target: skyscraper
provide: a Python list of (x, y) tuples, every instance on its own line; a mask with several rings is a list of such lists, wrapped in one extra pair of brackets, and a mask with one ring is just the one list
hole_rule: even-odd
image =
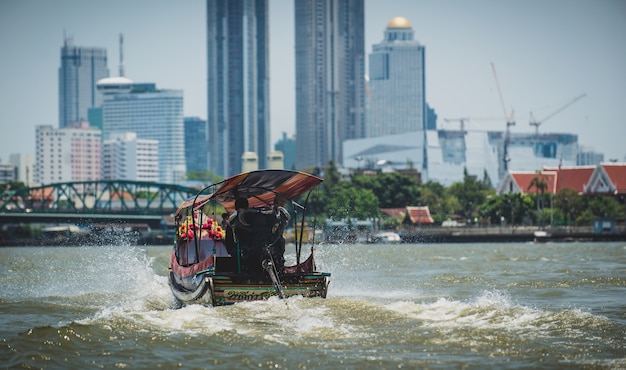
[(210, 155), (210, 170), (220, 175), (227, 176), (241, 172), (242, 156), (244, 152), (254, 152), (258, 155), (260, 168), (264, 168), (270, 140), (269, 109), (269, 74), (268, 61), (269, 47), (268, 0), (207, 0), (207, 65), (208, 87), (207, 96), (208, 147)]
[(186, 168), (183, 115), (183, 91), (177, 90), (157, 89), (155, 83), (134, 83), (125, 77), (112, 77), (99, 81), (98, 88), (104, 95), (102, 106), (102, 135), (105, 141), (111, 139), (114, 133), (135, 132), (137, 139), (145, 139), (158, 140), (159, 181), (165, 183), (178, 183), (184, 179)]
[(209, 167), (208, 161), (207, 134), (207, 122), (198, 117), (184, 117), (184, 124), (185, 149), (186, 165), (186, 173), (193, 172), (207, 171)]
[(384, 33), (384, 41), (374, 45), (372, 52), (369, 56), (369, 105), (367, 130), (367, 137), (374, 137), (386, 135), (392, 135), (425, 130), (427, 114), (425, 96), (425, 48), (418, 41), (414, 40), (414, 32), (408, 20), (403, 17), (396, 17), (390, 20)]
[(364, 112), (365, 87), (364, 82), (364, 0), (312, 0), (310, 1), (295, 1), (295, 35), (296, 53), (295, 57), (296, 79), (296, 140), (297, 144), (296, 163), (299, 168), (318, 166), (325, 166), (330, 159), (337, 163), (342, 163), (342, 141), (365, 137)]
[(105, 48), (78, 47), (73, 45), (72, 40), (66, 38), (61, 49), (61, 65), (59, 69), (59, 128), (66, 127), (68, 123), (86, 121), (88, 117), (88, 109), (100, 106), (101, 97), (97, 92), (97, 81), (110, 75), (107, 66), (107, 54)]

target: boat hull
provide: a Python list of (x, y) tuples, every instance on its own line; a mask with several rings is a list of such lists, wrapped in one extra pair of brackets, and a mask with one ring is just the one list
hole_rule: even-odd
[[(209, 273), (196, 277), (197, 283), (194, 289), (187, 289), (177, 283), (171, 272), (169, 281), (172, 292), (181, 305), (200, 304), (211, 306), (218, 306), (229, 305), (241, 302), (266, 300), (274, 296), (278, 296), (278, 292), (270, 279), (266, 276), (260, 275), (256, 276), (242, 275), (210, 275)], [(284, 297), (301, 296), (308, 298), (317, 297), (326, 298), (330, 277), (328, 273), (315, 272), (281, 276), (281, 290)]]

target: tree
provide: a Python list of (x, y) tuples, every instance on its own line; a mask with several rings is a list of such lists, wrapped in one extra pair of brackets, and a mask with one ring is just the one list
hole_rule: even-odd
[[(535, 194), (537, 207), (537, 215), (540, 220), (541, 227), (543, 224), (545, 213), (544, 194), (548, 187), (547, 178), (543, 175), (537, 175), (532, 179), (530, 184), (527, 190), (531, 190), (534, 186), (535, 190)], [(542, 194), (540, 200), (538, 194), (538, 193)], [(541, 213), (539, 212), (541, 208)]]
[(340, 182), (340, 177), (338, 169), (334, 161), (330, 160), (328, 163), (328, 167), (324, 173), (324, 186), (330, 193)]
[(583, 207), (584, 211), (576, 219), (577, 224), (584, 224), (588, 225), (592, 224), (596, 218), (617, 219), (623, 217), (623, 211), (621, 206), (616, 198), (610, 195), (594, 195), (594, 196), (583, 197)]
[(432, 215), (434, 222), (438, 224), (447, 219), (452, 212), (448, 209), (445, 194), (445, 187), (438, 183), (430, 181), (429, 182), (422, 184), (419, 188), (420, 193), (419, 204), (428, 206)]
[(482, 182), (485, 186), (489, 188), (493, 188), (492, 182), (491, 179), (488, 174), (486, 169), (485, 169), (483, 174), (483, 178)]
[(327, 211), (326, 213), (328, 217), (338, 220), (344, 218), (352, 218), (363, 219), (371, 217), (378, 217), (380, 213), (379, 208), (378, 199), (371, 190), (359, 188), (350, 183), (341, 183), (335, 189), (332, 196), (328, 200)]
[(472, 218), (474, 213), (482, 203), (484, 203), (489, 195), (495, 194), (495, 191), (473, 177), (467, 174), (467, 171), (465, 171), (464, 181), (453, 183), (447, 190), (448, 194), (456, 197), (460, 203), (461, 209), (456, 210), (466, 218)]
[(488, 218), (491, 224), (499, 224), (503, 217), (509, 225), (518, 225), (523, 224), (527, 216), (532, 212), (533, 204), (532, 199), (526, 195), (519, 193), (509, 193), (501, 195), (491, 195), (484, 203), (479, 206), (478, 211), (481, 217)]
[(371, 190), (378, 199), (381, 208), (402, 208), (408, 205), (416, 205), (420, 196), (420, 190), (418, 184), (409, 176), (393, 173), (383, 173), (373, 177), (364, 175), (354, 176), (352, 182), (356, 187)]
[(566, 225), (573, 224), (578, 216), (582, 213), (582, 207), (583, 203), (582, 196), (578, 194), (575, 190), (569, 189), (562, 189), (555, 195), (554, 200), (554, 207), (561, 212), (563, 216), (562, 223)]
[(11, 182), (7, 183), (0, 183), (0, 193), (4, 192), (6, 190), (16, 190), (28, 187), (22, 182)]
[(299, 204), (306, 207), (307, 217), (311, 217), (310, 221), (319, 223), (320, 221), (325, 219), (326, 217), (328, 206), (331, 196), (327, 191), (320, 187), (318, 187), (311, 192), (307, 201), (306, 197), (308, 193), (302, 195), (295, 201)]

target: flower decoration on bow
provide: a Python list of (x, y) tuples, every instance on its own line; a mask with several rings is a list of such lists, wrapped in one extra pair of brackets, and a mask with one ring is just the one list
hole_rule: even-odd
[(213, 219), (207, 217), (203, 222), (202, 225), (199, 225), (198, 218), (198, 214), (194, 214), (194, 221), (190, 215), (187, 220), (181, 224), (178, 230), (178, 237), (183, 240), (189, 240), (194, 239), (196, 233), (203, 239), (211, 239), (216, 241), (225, 239), (225, 230), (220, 226), (218, 222)]
[(178, 229), (178, 237), (183, 240), (187, 240), (195, 238), (194, 237), (194, 231), (196, 227), (192, 220), (190, 215), (188, 219), (181, 224)]

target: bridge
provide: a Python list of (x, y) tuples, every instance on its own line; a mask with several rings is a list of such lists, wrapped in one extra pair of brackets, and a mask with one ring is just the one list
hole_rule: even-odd
[(133, 223), (146, 223), (153, 227), (159, 227), (164, 216), (173, 214), (181, 202), (197, 194), (199, 189), (170, 184), (117, 180), (71, 182), (51, 184), (28, 188), (10, 189), (0, 193), (0, 225), (8, 223), (58, 223), (62, 222), (91, 224), (116, 222)]

